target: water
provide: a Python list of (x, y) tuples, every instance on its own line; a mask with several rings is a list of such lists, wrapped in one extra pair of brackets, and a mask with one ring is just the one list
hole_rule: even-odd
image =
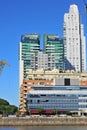
[(29, 126), (27, 127), (0, 127), (0, 130), (87, 130), (87, 126)]

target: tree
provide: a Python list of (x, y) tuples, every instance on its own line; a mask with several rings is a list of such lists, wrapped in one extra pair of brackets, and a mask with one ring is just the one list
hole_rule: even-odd
[(38, 111), (40, 115), (44, 113), (44, 109), (42, 108), (38, 108)]
[(57, 109), (53, 109), (53, 113), (54, 115), (57, 114), (58, 110)]
[(5, 100), (0, 98), (0, 106), (3, 105), (9, 105), (9, 102)]
[(0, 99), (0, 114), (3, 114), (3, 116), (6, 116), (10, 114), (15, 114), (15, 113), (18, 109), (16, 106), (12, 105), (9, 104), (9, 102), (3, 99)]

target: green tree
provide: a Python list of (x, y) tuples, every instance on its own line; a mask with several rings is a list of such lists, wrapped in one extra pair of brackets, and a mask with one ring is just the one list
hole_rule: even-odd
[(9, 102), (5, 100), (0, 98), (0, 106), (3, 105), (9, 105)]
[(0, 99), (0, 114), (3, 114), (3, 116), (6, 116), (10, 114), (15, 114), (15, 113), (18, 109), (16, 106), (8, 104), (10, 103), (3, 99)]
[(57, 114), (58, 110), (57, 112), (57, 109), (53, 109), (53, 113), (54, 115)]
[(38, 108), (38, 111), (40, 115), (44, 113), (44, 109), (42, 108)]

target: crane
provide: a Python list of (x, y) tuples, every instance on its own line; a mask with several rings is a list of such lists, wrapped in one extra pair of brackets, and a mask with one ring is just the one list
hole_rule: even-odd
[(1, 60), (0, 63), (0, 75), (5, 65), (10, 66), (5, 60)]

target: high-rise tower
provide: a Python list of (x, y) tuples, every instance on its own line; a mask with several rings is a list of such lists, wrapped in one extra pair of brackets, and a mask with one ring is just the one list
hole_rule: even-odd
[(82, 24), (80, 22), (80, 17), (77, 5), (73, 4), (74, 5), (70, 5), (69, 12), (70, 13), (65, 13), (64, 18), (63, 35), (64, 33), (64, 50), (65, 66), (65, 70), (72, 70), (79, 71), (81, 72), (86, 70), (86, 47), (85, 43), (84, 28)]
[(64, 68), (64, 50), (63, 43), (63, 39), (61, 39), (57, 36), (59, 35), (48, 34), (45, 34), (44, 37), (44, 51), (47, 55), (48, 53), (48, 68), (49, 70), (56, 69), (63, 70)]
[(36, 64), (33, 62), (37, 62), (37, 60), (33, 58), (34, 59), (32, 62), (32, 57), (34, 53), (34, 55), (37, 54), (40, 49), (40, 39), (38, 34), (25, 34), (27, 35), (22, 35), (19, 49), (20, 49), (19, 54), (19, 92), (20, 90), (19, 95), (20, 93), (19, 98), (20, 98), (19, 101), (20, 101), (19, 104), (19, 108), (23, 111), (25, 111), (25, 108), (26, 106), (23, 101), (24, 100), (23, 97), (24, 96), (26, 97), (25, 93), (26, 92), (22, 93), (23, 89), (22, 91), (23, 86), (22, 85), (24, 80), (26, 79), (28, 71), (30, 70), (28, 69), (33, 69), (34, 71), (35, 67), (33, 64)]

